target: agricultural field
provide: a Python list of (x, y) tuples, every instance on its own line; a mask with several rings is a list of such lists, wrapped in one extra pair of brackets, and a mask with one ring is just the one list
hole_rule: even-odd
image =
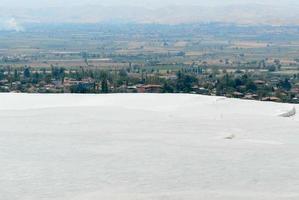
[(96, 24), (92, 25), (64, 25), (57, 26), (28, 25), (25, 32), (0, 32), (0, 51), (1, 65), (10, 65), (15, 66), (28, 65), (34, 67), (47, 67), (54, 65), (65, 67), (97, 67), (101, 68), (118, 67), (127, 67), (129, 63), (147, 67), (155, 67), (159, 64), (176, 65), (190, 64), (194, 63), (199, 65), (218, 66), (225, 68), (257, 68), (255, 64), (263, 60), (270, 64), (277, 58), (281, 61), (283, 69), (288, 70), (291, 65), (291, 70), (298, 70), (299, 65), (296, 61), (298, 59), (299, 47), (298, 27), (254, 26), (240, 26), (229, 24), (200, 24), (178, 25), (143, 25), (131, 24), (113, 25)]
[[(139, 87), (152, 88), (145, 91), (172, 93), (200, 93), (230, 97), (241, 97), (259, 100), (273, 99), (282, 102), (295, 103), (299, 102), (299, 26), (246, 26), (218, 23), (194, 24), (172, 25), (146, 24), (74, 24), (47, 25), (28, 24), (24, 31), (16, 32), (0, 31), (0, 92), (59, 93), (99, 93), (104, 91), (109, 93), (128, 92), (141, 92), (146, 90)], [(185, 76), (178, 77), (179, 72)], [(258, 84), (263, 82), (263, 87)]]

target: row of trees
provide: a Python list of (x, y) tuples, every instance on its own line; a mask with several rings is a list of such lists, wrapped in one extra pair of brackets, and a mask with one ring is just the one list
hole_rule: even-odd
[[(207, 94), (228, 95), (237, 92), (245, 94), (248, 93), (256, 94), (260, 97), (273, 95), (278, 90), (289, 94), (295, 83), (299, 83), (299, 76), (295, 75), (293, 77), (285, 78), (280, 77), (278, 82), (274, 84), (270, 83), (273, 75), (269, 75), (270, 77), (259, 76), (255, 74), (238, 71), (231, 73), (224, 71), (221, 73), (218, 71), (204, 72), (201, 68), (195, 67), (184, 68), (174, 71), (169, 70), (166, 74), (155, 71), (142, 69), (133, 71), (130, 69), (108, 70), (84, 69), (85, 68), (67, 69), (53, 66), (49, 69), (34, 69), (26, 66), (22, 68), (0, 68), (0, 80), (6, 80), (9, 86), (18, 81), (20, 91), (26, 91), (26, 88), (30, 88), (34, 87), (38, 88), (48, 84), (58, 84), (63, 86), (66, 80), (71, 80), (75, 83), (70, 87), (70, 92), (75, 93), (99, 93), (122, 92), (128, 92), (127, 87), (139, 84), (152, 84), (161, 86), (161, 92), (168, 93), (191, 93), (198, 92), (198, 88), (203, 87)], [(259, 78), (264, 79), (266, 84), (256, 84), (255, 81)]]

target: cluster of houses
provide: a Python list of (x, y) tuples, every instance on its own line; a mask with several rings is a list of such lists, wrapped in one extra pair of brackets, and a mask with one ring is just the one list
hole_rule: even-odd
[[(42, 93), (96, 93), (102, 91), (102, 87), (101, 83), (97, 83), (94, 79), (90, 78), (85, 78), (79, 81), (72, 78), (66, 77), (62, 80), (58, 80), (52, 79), (49, 81), (45, 82), (45, 80), (40, 81), (34, 84), (32, 83), (25, 83), (21, 81), (12, 81), (12, 82), (7, 79), (0, 80), (0, 92), (11, 92)], [(225, 96), (234, 98), (238, 98), (250, 100), (257, 100), (279, 102), (283, 102), (285, 98), (290, 99), (291, 96), (291, 102), (295, 103), (299, 103), (299, 83), (292, 85), (291, 91), (286, 91), (279, 88), (275, 86), (279, 80), (272, 79), (268, 81), (260, 80), (255, 80), (253, 81), (257, 88), (261, 88), (265, 86), (270, 85), (273, 87), (273, 91), (268, 93), (262, 97), (255, 92), (247, 92), (243, 93), (238, 91), (234, 91), (230, 93), (225, 94)], [(124, 84), (120, 86), (116, 87), (115, 85), (108, 83), (108, 88), (109, 92), (126, 93), (161, 93), (165, 91), (163, 85), (157, 84), (144, 84), (128, 85)], [(192, 87), (192, 93), (196, 94), (211, 95), (218, 95), (215, 87), (215, 80), (211, 80), (208, 83), (208, 80), (204, 80), (202, 85), (200, 82)], [(209, 84), (212, 87), (208, 87), (203, 84)], [(175, 79), (175, 77), (171, 77), (171, 81)]]
[[(262, 97), (260, 96), (255, 92), (251, 92), (249, 91), (244, 93), (242, 92), (235, 91), (230, 93), (226, 93), (225, 96), (231, 98), (236, 98), (248, 100), (257, 100), (266, 101), (279, 102), (283, 102), (283, 98), (284, 99), (288, 98), (289, 100), (291, 95), (291, 102), (294, 103), (299, 103), (299, 83), (294, 84), (290, 91), (286, 91), (281, 89), (276, 86), (280, 80), (271, 79), (270, 81), (258, 80), (253, 81), (253, 82), (259, 89), (270, 85), (273, 87), (273, 91), (268, 93), (267, 95)], [(207, 87), (198, 86), (194, 86), (193, 89), (193, 93), (206, 95), (210, 95), (214, 96), (218, 94), (215, 87), (215, 83), (212, 81), (210, 81), (209, 85), (212, 85), (211, 89), (207, 89)]]
[[(79, 86), (86, 89), (86, 91), (101, 91), (101, 84), (97, 83), (92, 79), (90, 78), (79, 81), (74, 79), (66, 78), (62, 81), (52, 80), (51, 83), (46, 83), (42, 81), (36, 84), (28, 84), (24, 85), (21, 81), (10, 82), (7, 80), (0, 80), (0, 92), (12, 92), (19, 93), (17, 92), (37, 93), (35, 92), (42, 93), (71, 93), (73, 87)], [(118, 92), (129, 93), (160, 93), (164, 90), (162, 85), (146, 84), (138, 84), (130, 86), (123, 85), (115, 89), (111, 84), (109, 90)]]

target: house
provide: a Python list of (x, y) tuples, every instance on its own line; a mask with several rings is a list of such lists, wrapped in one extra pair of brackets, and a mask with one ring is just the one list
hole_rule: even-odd
[(193, 91), (195, 91), (199, 94), (208, 95), (209, 94), (209, 90), (203, 87), (199, 87), (198, 89), (198, 87), (194, 89), (197, 89)]
[(137, 86), (137, 92), (140, 93), (161, 93), (163, 88), (161, 85), (139, 85), (141, 86)]
[(292, 103), (299, 103), (299, 97), (295, 97), (292, 99)]
[(126, 92), (132, 93), (136, 93), (137, 91), (137, 86), (127, 86), (126, 88)]
[(262, 101), (268, 101), (277, 102), (281, 102), (281, 99), (277, 97), (271, 96), (272, 97), (268, 97), (262, 98)]
[(292, 90), (291, 88), (291, 93), (297, 95), (295, 94), (299, 94), (299, 88), (293, 88)]
[(239, 92), (233, 92), (233, 97), (237, 98), (241, 98), (244, 97), (244, 94)]
[(255, 80), (254, 83), (255, 84), (259, 86), (262, 86), (266, 84), (266, 82), (262, 80)]
[(254, 94), (246, 94), (243, 98), (243, 99), (252, 100), (257, 100), (258, 99), (258, 95)]

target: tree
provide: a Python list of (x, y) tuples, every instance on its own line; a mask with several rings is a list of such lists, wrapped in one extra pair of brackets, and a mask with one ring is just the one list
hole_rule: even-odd
[(285, 90), (290, 91), (292, 87), (291, 82), (290, 84), (289, 79), (285, 78), (285, 80), (284, 81), (280, 81), (278, 85), (280, 87), (284, 89)]
[(4, 80), (5, 79), (5, 75), (4, 72), (6, 72), (2, 69), (0, 69), (0, 80)]
[(24, 70), (24, 77), (26, 78), (30, 78), (31, 74), (30, 68), (28, 67), (27, 66)]
[(177, 82), (176, 87), (177, 91), (181, 92), (188, 93), (192, 91), (192, 88), (193, 84), (197, 82), (197, 78), (193, 76), (189, 75), (187, 75), (183, 73), (180, 70), (177, 74)]
[(15, 69), (14, 72), (14, 81), (16, 81), (20, 80), (20, 77), (17, 69)]
[(163, 85), (163, 90), (162, 88), (163, 93), (173, 93), (174, 91), (174, 87), (168, 83), (166, 81)]
[(250, 81), (248, 81), (246, 85), (246, 89), (249, 91), (255, 92), (256, 90), (257, 92), (257, 87), (254, 82)]
[(104, 93), (109, 93), (108, 82), (106, 79), (103, 79), (101, 82), (101, 92)]

